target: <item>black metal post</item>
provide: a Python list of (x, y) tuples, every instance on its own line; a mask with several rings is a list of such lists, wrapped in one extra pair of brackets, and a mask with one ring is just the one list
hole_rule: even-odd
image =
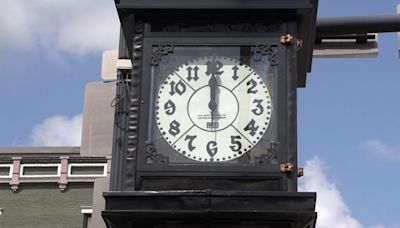
[(317, 37), (332, 35), (360, 34), (375, 33), (392, 32), (396, 32), (400, 31), (400, 15), (379, 15), (375, 16), (357, 16), (335, 17), (322, 17), (317, 19), (316, 30)]

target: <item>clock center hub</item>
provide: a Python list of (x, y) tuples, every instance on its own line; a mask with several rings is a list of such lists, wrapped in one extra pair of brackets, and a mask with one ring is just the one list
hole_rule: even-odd
[(238, 115), (239, 109), (239, 103), (236, 97), (230, 90), (223, 86), (218, 85), (215, 90), (215, 101), (213, 101), (216, 105), (214, 109), (210, 109), (210, 99), (209, 99), (211, 91), (210, 87), (206, 86), (202, 87), (193, 93), (189, 100), (187, 110), (190, 120), (199, 128), (203, 130), (211, 132), (215, 132), (223, 130), (230, 126), (234, 122)]

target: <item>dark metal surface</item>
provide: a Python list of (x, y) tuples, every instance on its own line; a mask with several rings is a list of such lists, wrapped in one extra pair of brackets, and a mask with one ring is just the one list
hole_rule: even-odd
[(111, 105), (115, 106), (114, 130), (113, 137), (112, 163), (111, 171), (110, 186), (110, 191), (120, 191), (124, 189), (125, 176), (124, 173), (125, 169), (126, 145), (126, 134), (125, 127), (127, 118), (126, 114), (128, 107), (128, 100), (125, 96), (126, 93), (125, 88), (125, 80), (128, 76), (128, 72), (118, 72), (118, 76), (116, 96), (112, 104)]
[[(286, 161), (294, 164), (294, 169), (297, 169), (298, 164), (297, 137), (297, 87), (299, 83), (299, 80), (304, 80), (307, 78), (297, 76), (298, 69), (300, 64), (297, 58), (297, 49), (296, 45), (290, 45), (288, 47), (286, 63), (289, 77), (287, 77), (287, 85), (286, 100), (287, 114), (286, 112), (287, 120), (287, 153), (288, 157), (287, 157)], [(293, 192), (297, 192), (297, 175), (293, 173), (289, 173), (287, 176), (287, 190)], [(297, 34), (297, 26), (295, 22), (291, 22), (287, 24), (288, 30), (294, 34)], [(300, 84), (305, 84), (305, 81), (301, 81)]]
[(391, 32), (396, 32), (400, 31), (400, 15), (377, 15), (375, 16), (362, 16), (340, 17), (321, 17), (317, 19), (316, 32), (317, 30), (317, 37), (332, 35), (360, 34), (374, 33)]
[[(139, 116), (142, 99), (140, 95), (141, 93), (142, 70), (143, 52), (143, 40), (145, 25), (141, 23), (137, 23), (134, 28), (135, 33), (133, 39), (133, 40), (132, 69), (131, 81), (129, 95), (129, 104), (128, 123), (126, 124), (127, 130), (127, 137), (126, 168), (125, 173), (126, 177), (125, 188), (127, 190), (134, 190), (135, 182), (135, 174), (137, 162), (137, 155), (139, 144), (144, 142), (139, 142), (138, 140), (140, 129), (138, 128), (139, 122)], [(143, 130), (141, 134), (144, 134)]]
[(267, 0), (269, 1), (261, 0), (216, 0), (204, 0), (200, 1), (196, 0), (184, 0), (186, 1), (178, 0), (117, 0), (115, 1), (117, 8), (130, 9), (150, 9), (148, 8), (157, 9), (311, 9), (313, 6), (310, 0)]
[[(133, 42), (133, 24), (137, 21), (142, 21), (150, 24), (152, 28), (162, 25), (182, 24), (189, 25), (203, 25), (212, 24), (216, 25), (225, 24), (246, 23), (255, 24), (259, 23), (264, 24), (270, 24), (271, 20), (295, 21), (298, 32), (297, 37), (303, 40), (303, 47), (297, 53), (299, 64), (297, 69), (298, 77), (298, 87), (304, 87), (306, 80), (306, 74), (311, 71), (312, 56), (315, 38), (315, 24), (318, 4), (318, 0), (254, 0), (250, 1), (246, 0), (208, 0), (204, 1), (190, 0), (185, 1), (175, 0), (117, 0), (115, 1), (128, 49), (132, 52)], [(224, 31), (223, 33), (227, 34), (230, 32)]]
[(125, 41), (124, 34), (122, 29), (121, 27), (120, 32), (119, 44), (118, 57), (120, 59), (129, 59), (130, 57), (130, 55), (129, 50)]
[(349, 34), (345, 35), (317, 35), (315, 43), (317, 44), (321, 44), (325, 40), (352, 40), (356, 42), (357, 43), (366, 43), (369, 41), (367, 40), (372, 40), (376, 39), (377, 36), (374, 34)]
[(228, 225), (232, 227), (264, 227), (299, 228), (314, 227), (316, 218), (315, 205), (316, 193), (261, 192), (247, 191), (169, 191), (147, 192), (111, 192), (103, 194), (107, 201), (105, 210), (102, 215), (109, 227), (161, 227), (166, 224), (174, 224), (170, 227), (191, 227), (191, 225), (207, 225), (207, 227), (218, 224), (219, 226)]

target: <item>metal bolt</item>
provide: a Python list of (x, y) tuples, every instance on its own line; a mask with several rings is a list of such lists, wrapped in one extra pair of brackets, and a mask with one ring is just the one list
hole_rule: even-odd
[(303, 46), (303, 40), (299, 39), (297, 39), (296, 44), (297, 50), (301, 49)]
[(281, 36), (280, 40), (281, 44), (288, 44), (292, 43), (292, 42), (294, 38), (291, 34), (287, 34), (283, 36)]
[(280, 172), (284, 173), (288, 173), (292, 172), (292, 170), (294, 166), (292, 163), (288, 163), (284, 164), (281, 164), (280, 167)]
[(298, 177), (300, 177), (304, 176), (304, 168), (299, 168), (297, 174)]

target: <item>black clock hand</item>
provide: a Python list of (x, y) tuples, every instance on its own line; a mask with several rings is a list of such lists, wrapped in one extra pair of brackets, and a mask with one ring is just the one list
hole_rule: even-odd
[(210, 87), (210, 101), (208, 105), (211, 111), (211, 129), (217, 127), (214, 123), (215, 110), (217, 112), (218, 104), (216, 100), (217, 94), (216, 94), (218, 87), (217, 76), (222, 74), (224, 72), (219, 70), (223, 67), (223, 65), (220, 61), (216, 61), (214, 56), (213, 62), (209, 61), (205, 64), (207, 64), (207, 69), (206, 74), (210, 76), (211, 77), (208, 84)]
[(208, 84), (210, 87), (210, 101), (208, 105), (209, 109), (213, 111), (217, 108), (216, 98), (216, 94), (217, 80), (213, 74), (210, 79)]
[(214, 113), (217, 107), (216, 98), (216, 91), (217, 81), (214, 75), (211, 75), (211, 80), (210, 78), (208, 85), (209, 83), (210, 89), (210, 101), (208, 105), (211, 111), (211, 129), (214, 128)]

